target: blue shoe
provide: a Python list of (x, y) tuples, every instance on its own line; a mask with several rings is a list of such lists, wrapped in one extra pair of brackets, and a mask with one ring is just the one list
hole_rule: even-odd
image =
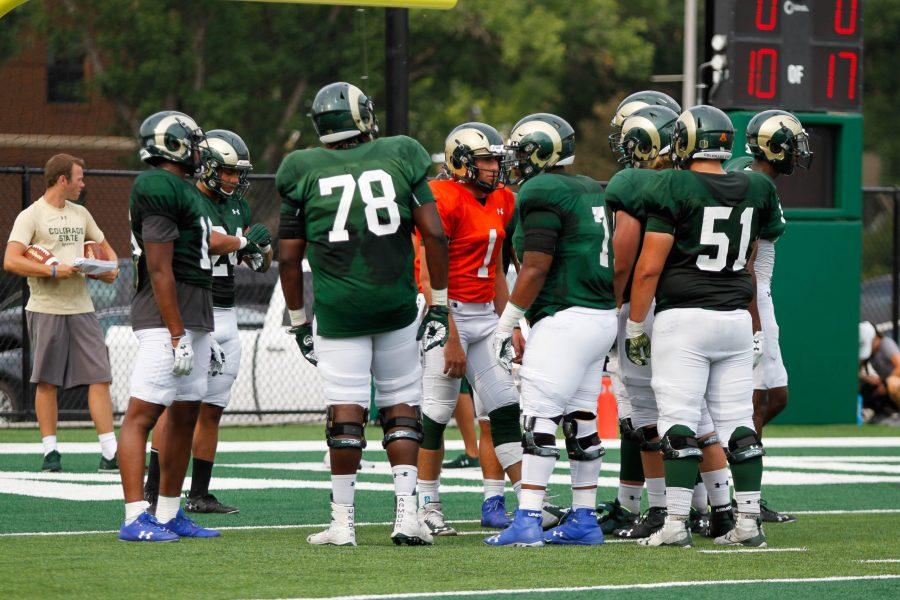
[(568, 518), (558, 526), (544, 533), (544, 542), (550, 544), (573, 545), (598, 545), (604, 543), (604, 535), (597, 521), (597, 514), (595, 510), (590, 508), (579, 508), (573, 510)]
[(143, 512), (138, 518), (128, 525), (123, 524), (119, 533), (118, 539), (122, 541), (143, 542), (177, 542), (180, 538), (178, 535), (161, 526), (153, 515)]
[(499, 533), (484, 539), (485, 544), (495, 546), (537, 547), (544, 546), (543, 531), (541, 527), (542, 517), (541, 511), (519, 509), (514, 512), (514, 519), (508, 527)]
[(506, 513), (505, 506), (505, 498), (501, 495), (497, 495), (484, 500), (482, 507), (481, 526), (497, 529), (505, 529), (510, 525), (511, 520)]
[(186, 517), (182, 509), (179, 509), (176, 517), (161, 526), (181, 537), (200, 538), (209, 538), (218, 537), (221, 535), (219, 531), (202, 527)]

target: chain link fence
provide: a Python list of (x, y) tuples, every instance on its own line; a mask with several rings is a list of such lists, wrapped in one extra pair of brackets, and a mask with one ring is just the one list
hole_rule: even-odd
[[(318, 372), (303, 359), (292, 336), (286, 334), (287, 315), (279, 285), (277, 261), (266, 273), (257, 273), (241, 264), (236, 269), (236, 310), (242, 349), (241, 367), (226, 414), (226, 421), (242, 423), (263, 423), (320, 419), (325, 409)], [(138, 343), (131, 330), (130, 304), (133, 293), (133, 270), (128, 219), (128, 197), (136, 171), (85, 170), (86, 194), (78, 201), (88, 208), (119, 257), (120, 274), (115, 284), (109, 285), (97, 280), (86, 280), (105, 337), (112, 370), (111, 394), (115, 413), (121, 416), (127, 408), (131, 374)], [(0, 422), (34, 422), (34, 386), (29, 383), (31, 354), (25, 319), (28, 290), (26, 279), (0, 271)], [(42, 169), (5, 167), (0, 170), (0, 236), (7, 241), (17, 213), (40, 197), (44, 189)], [(273, 175), (253, 175), (247, 198), (252, 210), (253, 221), (262, 223), (277, 234), (279, 204)], [(86, 385), (59, 391), (59, 420), (89, 420)], [(305, 289), (307, 306), (312, 306), (311, 279), (307, 271)]]
[(900, 316), (900, 187), (865, 187), (863, 191), (863, 213), (861, 289), (860, 301), (861, 319), (873, 322), (879, 330), (890, 334), (894, 339), (898, 340), (898, 320)]

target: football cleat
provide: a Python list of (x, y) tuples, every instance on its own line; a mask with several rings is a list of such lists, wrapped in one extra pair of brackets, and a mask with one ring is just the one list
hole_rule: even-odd
[(548, 544), (575, 545), (598, 545), (604, 543), (604, 536), (601, 528), (598, 524), (597, 512), (593, 509), (587, 508), (580, 508), (572, 510), (564, 522), (544, 533), (544, 542)]
[(46, 454), (43, 459), (42, 470), (44, 472), (61, 472), (61, 455), (57, 450), (53, 450)]
[(499, 533), (485, 538), (484, 543), (491, 546), (539, 547), (544, 545), (544, 533), (541, 527), (542, 518), (541, 511), (519, 509), (515, 511), (512, 523), (505, 529)]
[(192, 513), (206, 513), (229, 514), (235, 514), (239, 512), (239, 508), (222, 504), (214, 495), (209, 493), (199, 496), (190, 496), (186, 492), (184, 511)]
[(497, 529), (503, 529), (509, 526), (511, 520), (506, 512), (505, 505), (505, 498), (501, 495), (497, 495), (484, 500), (481, 509), (481, 526)]
[(678, 520), (669, 520), (667, 519), (663, 525), (650, 536), (638, 540), (638, 544), (645, 546), (671, 546), (688, 548), (692, 547), (692, 536), (690, 530), (686, 521)]
[(755, 516), (740, 514), (737, 519), (734, 528), (722, 536), (715, 538), (715, 544), (719, 545), (740, 546), (759, 548), (763, 548), (767, 547), (767, 540), (765, 535), (759, 522)]
[(119, 464), (118, 466), (117, 456), (114, 455), (112, 459), (107, 459), (101, 455), (98, 470), (99, 473), (110, 473), (119, 474)]
[(130, 524), (123, 524), (120, 530), (118, 538), (121, 541), (146, 542), (175, 542), (179, 540), (180, 536), (173, 532), (161, 526), (153, 515), (146, 512), (139, 514), (139, 517)]
[(331, 524), (326, 530), (307, 536), (307, 543), (314, 545), (356, 546), (354, 514), (354, 506), (338, 504), (331, 502)]
[(202, 527), (187, 517), (182, 509), (179, 509), (175, 517), (169, 521), (160, 525), (180, 537), (199, 538), (212, 538), (221, 536), (219, 531)]
[(763, 522), (782, 523), (791, 523), (797, 520), (795, 516), (785, 513), (781, 513), (768, 507), (767, 503), (764, 499), (760, 499), (760, 515)]
[(735, 519), (732, 505), (726, 504), (724, 505), (711, 507), (709, 531), (705, 535), (708, 537), (716, 538), (722, 536), (735, 527)]
[(597, 512), (599, 516), (598, 523), (601, 527), (603, 533), (608, 535), (619, 529), (627, 529), (633, 527), (641, 517), (622, 506), (617, 498), (611, 502), (601, 503), (597, 508)]
[(710, 528), (710, 517), (708, 513), (702, 513), (692, 507), (690, 510), (689, 521), (689, 525), (692, 533), (693, 533), (708, 537)]
[(452, 460), (443, 463), (442, 467), (446, 469), (465, 468), (478, 468), (480, 465), (479, 456), (470, 456), (463, 452)]
[(641, 539), (649, 537), (663, 527), (667, 513), (666, 507), (650, 507), (641, 517), (639, 521), (632, 526), (614, 531), (614, 536), (624, 539)]
[(399, 495), (395, 497), (396, 509), (394, 528), (390, 537), (395, 545), (433, 545), (432, 535), (425, 523), (420, 520), (417, 508), (417, 497), (413, 495)]
[(541, 526), (544, 531), (548, 530), (562, 523), (565, 519), (569, 511), (569, 509), (550, 503), (545, 500), (542, 507), (542, 519)]
[(453, 536), (457, 535), (457, 531), (445, 521), (440, 502), (428, 502), (420, 510), (419, 518), (428, 529), (432, 536)]

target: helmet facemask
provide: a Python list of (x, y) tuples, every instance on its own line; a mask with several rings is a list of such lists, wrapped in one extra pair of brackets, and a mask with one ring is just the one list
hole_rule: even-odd
[(790, 175), (798, 167), (808, 170), (811, 165), (813, 155), (810, 149), (809, 138), (806, 132), (794, 133), (788, 126), (783, 126), (780, 131), (784, 138), (783, 142), (779, 144), (774, 141), (774, 137), (768, 141), (769, 150), (774, 154), (784, 153), (784, 160), (774, 162), (773, 165), (778, 172), (785, 175)]

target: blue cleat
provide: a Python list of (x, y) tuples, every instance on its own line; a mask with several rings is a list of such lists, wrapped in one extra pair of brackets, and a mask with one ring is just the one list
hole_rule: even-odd
[(484, 500), (482, 507), (481, 526), (497, 529), (504, 529), (510, 525), (511, 521), (506, 512), (505, 507), (505, 499), (503, 495), (497, 495)]
[(543, 532), (541, 526), (542, 516), (541, 511), (519, 509), (514, 512), (514, 519), (508, 527), (499, 533), (484, 539), (485, 544), (495, 546), (539, 547), (544, 545)]
[(544, 533), (544, 541), (548, 544), (573, 545), (598, 545), (604, 543), (604, 536), (601, 528), (597, 522), (597, 514), (595, 510), (590, 508), (579, 508), (571, 511), (570, 516), (559, 525), (549, 530)]
[(209, 538), (218, 537), (221, 535), (219, 531), (202, 527), (185, 516), (183, 509), (179, 509), (176, 517), (161, 526), (175, 534), (181, 537), (198, 538)]
[(123, 524), (120, 530), (118, 538), (120, 541), (143, 542), (177, 542), (180, 538), (178, 535), (161, 526), (153, 515), (144, 511), (138, 518), (128, 525)]

